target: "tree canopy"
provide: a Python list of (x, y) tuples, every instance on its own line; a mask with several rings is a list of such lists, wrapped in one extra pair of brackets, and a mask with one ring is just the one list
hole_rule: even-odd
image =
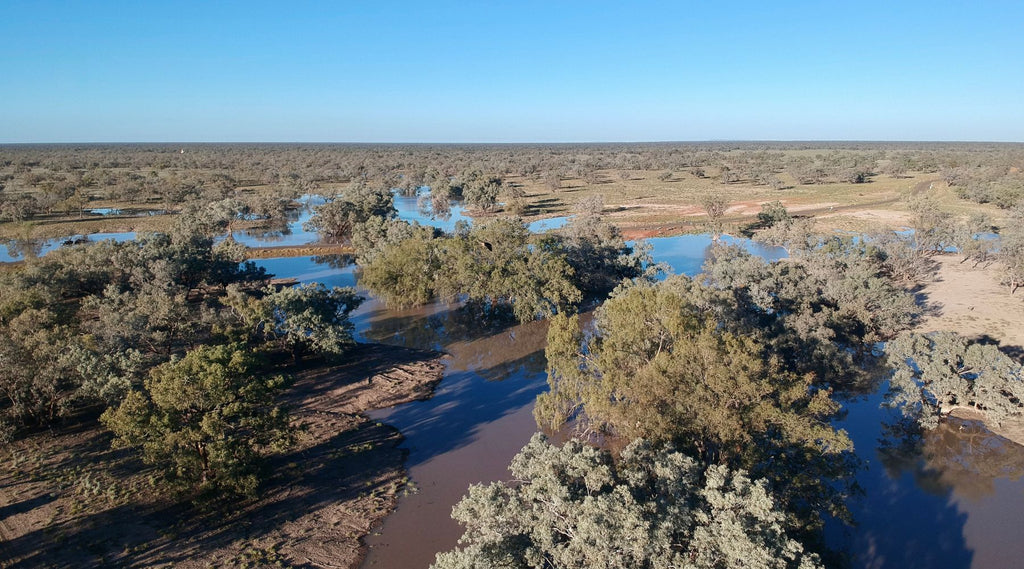
[(857, 373), (861, 359), (871, 354), (877, 342), (889, 339), (912, 325), (921, 312), (912, 294), (895, 282), (883, 252), (872, 245), (846, 238), (829, 236), (815, 239), (815, 245), (800, 249), (793, 258), (770, 263), (736, 246), (718, 244), (712, 251), (703, 276), (707, 283), (727, 294), (729, 309), (733, 311), (725, 325), (743, 329), (770, 345), (773, 352), (785, 361), (788, 368), (800, 372), (814, 372), (823, 380), (832, 382)]
[(324, 240), (336, 242), (349, 240), (357, 226), (374, 218), (389, 219), (395, 217), (394, 197), (388, 185), (371, 185), (360, 179), (350, 185), (341, 195), (329, 198), (327, 202), (314, 208), (314, 214), (305, 225), (306, 229), (318, 232)]
[(616, 230), (594, 218), (585, 217), (571, 223), (561, 232), (533, 236), (521, 220), (513, 217), (496, 219), (471, 227), (462, 227), (450, 235), (416, 227), (403, 231), (381, 228), (377, 245), (359, 253), (365, 261), (361, 283), (390, 306), (403, 307), (421, 305), (434, 300), (452, 302), (462, 299), (491, 308), (507, 308), (522, 322), (573, 309), (586, 297), (601, 297), (624, 280), (648, 276), (645, 270), (646, 251), (629, 248)]
[(669, 448), (657, 449), (642, 439), (630, 444), (615, 461), (609, 453), (570, 440), (562, 448), (552, 446), (538, 433), (511, 463), (513, 482), (471, 486), (468, 496), (455, 506), (452, 516), (467, 528), (458, 548), (438, 555), (433, 569), (506, 568), (606, 568), (610, 569), (707, 568), (810, 569), (823, 566), (816, 555), (805, 552), (800, 543), (787, 534), (783, 524), (784, 516), (763, 481), (753, 480), (745, 473), (720, 466), (707, 467)]
[(885, 347), (888, 360), (893, 369), (887, 401), (889, 405), (900, 408), (906, 416), (918, 420), (922, 426), (934, 427), (941, 418), (958, 408), (967, 408), (983, 413), (986, 419), (998, 424), (1010, 418), (1024, 416), (1024, 367), (1000, 351), (997, 346), (970, 341), (954, 332), (933, 332), (928, 334), (910, 333), (902, 335)]
[[(670, 442), (706, 462), (749, 469), (774, 481), (773, 490), (798, 511), (809, 495), (817, 495), (830, 513), (842, 513), (841, 498), (823, 479), (841, 477), (849, 464), (852, 445), (844, 432), (834, 430), (828, 422), (839, 409), (828, 391), (815, 387), (813, 374), (795, 374), (765, 345), (751, 336), (732, 332), (719, 321), (714, 307), (704, 302), (702, 294), (714, 294), (683, 276), (673, 276), (658, 284), (633, 286), (617, 293), (596, 311), (593, 333), (584, 335), (577, 317), (559, 316), (552, 320), (546, 350), (550, 391), (539, 396), (535, 413), (541, 427), (556, 428), (572, 418), (578, 428), (628, 439), (643, 438), (656, 442)], [(803, 511), (804, 522), (813, 523), (814, 514)]]
[(140, 389), (130, 391), (119, 405), (106, 411), (100, 420), (115, 434), (115, 446), (141, 448), (144, 461), (159, 466), (172, 484), (182, 488), (212, 489), (247, 494), (255, 493), (258, 483), (259, 458), (266, 450), (282, 450), (291, 440), (287, 414), (275, 401), (276, 394), (287, 383), (283, 376), (266, 377), (259, 373), (259, 362), (252, 352), (240, 346), (218, 345), (197, 347), (183, 357), (155, 367)]
[(292, 287), (277, 287), (269, 286), (262, 291), (262, 297), (248, 294), (238, 287), (229, 288), (225, 302), (230, 305), (251, 334), (259, 340), (273, 342), (288, 350), (297, 362), (307, 351), (336, 358), (342, 355), (354, 342), (349, 314), (361, 304), (364, 298), (357, 295), (354, 289), (338, 287), (328, 288), (320, 283), (308, 283)]

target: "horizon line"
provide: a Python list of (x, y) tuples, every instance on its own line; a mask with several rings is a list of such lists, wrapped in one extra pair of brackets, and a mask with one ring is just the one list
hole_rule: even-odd
[(283, 141), (121, 141), (70, 141), (0, 142), (0, 146), (61, 145), (215, 145), (372, 145), (378, 146), (401, 145), (443, 146), (496, 145), (617, 145), (672, 144), (775, 143), (846, 143), (869, 144), (1024, 144), (1024, 140), (963, 140), (861, 139), (724, 139), (665, 140), (638, 140), (626, 141), (604, 140), (569, 141), (375, 141), (303, 141), (299, 140)]

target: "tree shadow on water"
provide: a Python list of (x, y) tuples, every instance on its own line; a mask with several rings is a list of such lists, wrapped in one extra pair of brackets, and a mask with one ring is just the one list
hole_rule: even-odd
[(446, 346), (454, 342), (472, 341), (481, 338), (494, 335), (515, 326), (515, 320), (505, 311), (488, 311), (475, 304), (464, 304), (452, 307), (432, 305), (416, 309), (401, 311), (381, 310), (379, 318), (369, 319), (365, 327), (360, 334), (370, 341), (413, 348), (443, 351)]
[(857, 526), (848, 530), (847, 542), (852, 567), (928, 569), (943, 568), (955, 569), (970, 568), (975, 554), (968, 546), (963, 532), (968, 515), (960, 510), (952, 496), (956, 481), (950, 478), (952, 471), (962, 467), (967, 457), (942, 438), (950, 433), (921, 432), (912, 421), (901, 418), (884, 425), (875, 460), (860, 479), (866, 493), (851, 505)]

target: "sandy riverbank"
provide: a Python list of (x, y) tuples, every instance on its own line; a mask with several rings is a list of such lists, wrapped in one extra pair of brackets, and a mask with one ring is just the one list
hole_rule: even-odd
[(372, 344), (357, 347), (343, 365), (310, 367), (293, 372), (296, 382), (286, 396), (295, 424), (301, 428), (296, 447), (268, 461), (269, 475), (256, 500), (200, 509), (155, 494), (150, 478), (155, 471), (140, 464), (132, 454), (110, 450), (110, 435), (91, 420), (53, 432), (41, 432), (4, 447), (0, 472), (0, 567), (57, 566), (96, 567), (114, 565), (170, 566), (190, 568), (213, 566), (257, 566), (356, 567), (365, 553), (361, 538), (393, 509), (399, 493), (407, 489), (400, 435), (394, 428), (368, 420), (362, 412), (430, 396), (445, 369), (439, 353)]
[[(986, 262), (975, 267), (973, 262), (961, 262), (961, 256), (949, 254), (936, 257), (938, 271), (934, 279), (924, 284), (919, 294), (920, 299), (929, 306), (929, 313), (918, 325), (917, 330), (923, 332), (942, 330), (954, 331), (964, 336), (998, 343), (1002, 350), (1019, 361), (1024, 361), (1024, 293), (1009, 294), (1008, 289), (999, 284), (999, 264)], [(998, 425), (989, 425), (990, 429), (1002, 436), (1024, 446), (1024, 418)], [(957, 412), (959, 417), (980, 420), (980, 414), (965, 414)]]

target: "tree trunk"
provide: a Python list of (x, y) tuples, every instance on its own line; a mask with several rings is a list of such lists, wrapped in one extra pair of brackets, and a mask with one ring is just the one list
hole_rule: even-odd
[(209, 456), (204, 444), (201, 442), (196, 442), (195, 445), (201, 461), (202, 471), (201, 482), (205, 484), (209, 478)]

